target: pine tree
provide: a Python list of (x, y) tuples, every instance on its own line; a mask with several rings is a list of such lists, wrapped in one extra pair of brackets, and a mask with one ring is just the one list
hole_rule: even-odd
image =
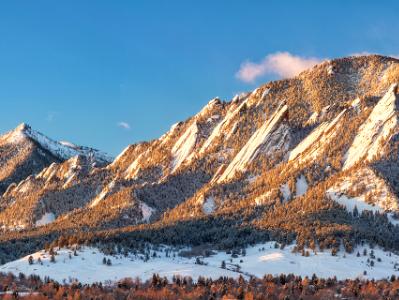
[(223, 260), (221, 264), (221, 268), (224, 269), (226, 269), (226, 264), (224, 260)]

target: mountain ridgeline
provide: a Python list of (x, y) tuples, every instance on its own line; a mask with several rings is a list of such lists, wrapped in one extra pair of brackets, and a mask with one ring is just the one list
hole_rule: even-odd
[(226, 102), (215, 97), (195, 116), (174, 125), (160, 139), (129, 145), (115, 160), (94, 149), (53, 141), (24, 124), (0, 138), (0, 227), (0, 251), (4, 260), (10, 260), (51, 244), (89, 243), (111, 248), (116, 243), (123, 249), (135, 248), (146, 242), (176, 245), (206, 245), (219, 249), (234, 248), (263, 241), (276, 240), (283, 244), (296, 242), (298, 251), (305, 247), (338, 251), (342, 245), (348, 253), (359, 243), (377, 244), (387, 249), (399, 250), (399, 132), (398, 103), (399, 59), (372, 55), (326, 61), (290, 79), (269, 82), (249, 93), (243, 93)]

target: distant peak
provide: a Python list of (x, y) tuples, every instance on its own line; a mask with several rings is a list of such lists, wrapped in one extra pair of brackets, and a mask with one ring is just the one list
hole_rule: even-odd
[(25, 131), (31, 129), (31, 128), (28, 124), (24, 123), (22, 123), (18, 125), (15, 129), (15, 131)]

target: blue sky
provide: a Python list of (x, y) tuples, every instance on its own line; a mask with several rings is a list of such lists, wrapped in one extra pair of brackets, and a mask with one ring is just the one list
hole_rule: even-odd
[[(116, 155), (128, 144), (158, 137), (174, 123), (192, 116), (215, 95), (227, 100), (239, 92), (253, 89), (261, 83), (286, 75), (286, 70), (269, 64), (283, 52), (287, 57), (294, 56), (297, 62), (344, 56), (364, 52), (399, 56), (399, 3), (394, 1), (169, 1), (84, 1), (0, 1), (0, 131), (4, 132), (23, 122), (53, 138), (95, 147)], [(261, 67), (255, 75), (248, 77), (237, 75), (244, 66)]]

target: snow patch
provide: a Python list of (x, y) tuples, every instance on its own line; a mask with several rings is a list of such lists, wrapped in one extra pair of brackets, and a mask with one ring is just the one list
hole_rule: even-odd
[(44, 214), (40, 219), (36, 221), (35, 225), (38, 226), (43, 226), (48, 224), (54, 221), (55, 219), (55, 214), (50, 212), (48, 212)]
[(216, 205), (213, 197), (209, 197), (204, 201), (203, 206), (203, 212), (208, 215), (209, 214), (213, 213), (213, 212), (215, 209)]
[(281, 184), (280, 190), (283, 196), (284, 200), (284, 201), (288, 201), (291, 197), (291, 192), (289, 187), (287, 183), (286, 183), (282, 185)]
[(142, 221), (147, 222), (151, 219), (150, 218), (155, 210), (151, 207), (146, 204), (147, 203), (141, 202), (140, 203), (140, 208), (142, 212), (142, 217), (143, 215)]
[(298, 179), (297, 177), (296, 184), (296, 196), (301, 196), (305, 194), (308, 188), (308, 185), (305, 176), (302, 174)]

